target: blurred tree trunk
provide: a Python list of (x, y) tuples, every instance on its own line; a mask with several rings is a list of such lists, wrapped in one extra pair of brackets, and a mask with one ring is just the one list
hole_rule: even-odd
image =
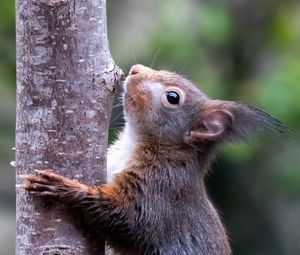
[[(16, 159), (17, 183), (23, 182), (17, 176), (32, 173), (36, 169), (53, 169), (58, 173), (81, 181), (90, 184), (105, 182), (106, 176), (106, 152), (109, 122), (114, 92), (122, 76), (121, 70), (115, 66), (109, 52), (106, 23), (106, 0), (16, 0), (17, 56), (17, 109), (16, 132)], [(17, 193), (17, 228), (16, 255), (58, 254), (103, 254), (103, 244), (91, 242), (87, 236), (73, 223), (74, 219), (66, 215), (59, 204), (54, 206), (60, 208), (51, 208), (18, 188)], [(76, 209), (71, 212), (76, 216)]]

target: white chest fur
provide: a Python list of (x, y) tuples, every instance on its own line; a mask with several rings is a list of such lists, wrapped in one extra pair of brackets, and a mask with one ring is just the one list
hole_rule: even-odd
[(114, 142), (108, 149), (107, 160), (107, 182), (111, 181), (114, 175), (122, 171), (131, 157), (133, 153), (136, 146), (137, 141), (137, 137), (135, 132), (131, 126), (127, 123), (126, 122), (124, 129), (124, 130), (120, 135), (119, 139)]

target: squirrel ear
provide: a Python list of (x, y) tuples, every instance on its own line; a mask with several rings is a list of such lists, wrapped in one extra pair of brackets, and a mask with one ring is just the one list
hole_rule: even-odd
[(211, 142), (236, 141), (245, 139), (254, 134), (264, 133), (265, 134), (293, 134), (293, 132), (285, 125), (275, 118), (263, 111), (255, 107), (242, 104), (237, 102), (216, 100), (207, 100), (201, 110), (202, 114), (196, 128), (187, 133), (184, 138), (187, 144)]
[(230, 111), (223, 109), (215, 109), (207, 112), (202, 118), (200, 126), (195, 130), (189, 132), (185, 137), (188, 142), (215, 141), (220, 139), (225, 133), (227, 129), (231, 127), (234, 119), (234, 117)]

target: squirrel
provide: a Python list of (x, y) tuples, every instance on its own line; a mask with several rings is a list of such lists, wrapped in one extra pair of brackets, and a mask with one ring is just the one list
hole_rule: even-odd
[(125, 126), (117, 141), (108, 149), (108, 183), (98, 186), (88, 186), (75, 180), (71, 180), (47, 170), (36, 170), (36, 174), (23, 176), (24, 180), (20, 187), (38, 196), (50, 198), (60, 201), (71, 207), (76, 207), (84, 220), (99, 236), (103, 236), (117, 254), (146, 255), (175, 255), (231, 255), (231, 250), (229, 240), (220, 218), (209, 198), (205, 186), (204, 179), (219, 147), (227, 142), (238, 141), (256, 132), (284, 132), (286, 126), (276, 119), (258, 108), (231, 101), (214, 100), (209, 98), (187, 79), (175, 73), (163, 70), (157, 71), (142, 65), (133, 65), (124, 83), (123, 101), (125, 120)]

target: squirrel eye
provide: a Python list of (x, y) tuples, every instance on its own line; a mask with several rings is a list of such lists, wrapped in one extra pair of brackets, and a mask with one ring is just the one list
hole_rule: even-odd
[(174, 86), (169, 86), (171, 87), (167, 87), (165, 91), (162, 95), (162, 103), (164, 107), (168, 108), (175, 109), (181, 106), (185, 102), (186, 94), (182, 89)]
[(174, 91), (168, 91), (167, 93), (166, 91), (166, 96), (167, 100), (170, 104), (175, 105), (179, 104), (180, 100), (180, 97), (178, 93)]

